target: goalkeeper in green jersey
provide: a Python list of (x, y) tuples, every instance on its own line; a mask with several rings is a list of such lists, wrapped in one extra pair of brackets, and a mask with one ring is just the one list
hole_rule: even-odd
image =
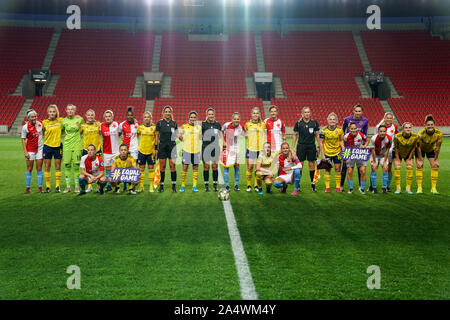
[(63, 162), (65, 166), (65, 170), (66, 188), (63, 193), (70, 193), (72, 177), (75, 177), (74, 181), (75, 185), (75, 192), (79, 193), (79, 186), (77, 177), (80, 175), (80, 163), (82, 152), (82, 141), (80, 132), (81, 126), (84, 122), (84, 120), (81, 116), (75, 115), (77, 107), (69, 103), (66, 108), (67, 117), (62, 120), (62, 133), (64, 134), (63, 147)]

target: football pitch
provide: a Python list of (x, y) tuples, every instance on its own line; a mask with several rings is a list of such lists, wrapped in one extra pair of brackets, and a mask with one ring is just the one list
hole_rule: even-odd
[[(102, 196), (92, 193), (79, 198), (73, 194), (38, 194), (36, 175), (33, 171), (32, 194), (25, 195), (25, 164), (20, 138), (0, 138), (0, 299), (242, 299), (242, 294), (223, 204), (214, 192), (204, 193), (201, 165), (199, 169), (199, 193), (191, 192), (192, 176), (188, 173), (186, 193), (171, 194), (170, 175), (166, 175), (166, 190), (163, 194), (145, 192), (135, 195), (109, 193)], [(317, 193), (310, 192), (308, 170), (303, 171), (301, 193), (296, 197), (291, 197), (292, 185), (284, 195), (275, 190), (273, 194), (259, 195), (245, 192), (245, 165), (241, 165), (240, 192), (231, 191), (231, 204), (256, 293), (259, 299), (450, 299), (450, 140), (445, 138), (441, 152), (438, 188), (440, 195), (430, 194), (430, 167), (426, 160), (424, 174), (424, 194), (337, 194), (332, 187), (332, 193), (325, 195), (323, 178), (319, 180)], [(65, 285), (70, 275), (66, 271), (71, 264), (80, 267), (81, 288), (72, 290)], [(381, 289), (368, 290), (367, 281), (372, 274), (367, 272), (368, 267), (374, 265), (380, 268)], [(404, 191), (405, 172), (401, 172)], [(181, 164), (177, 169), (180, 181)], [(380, 168), (378, 183), (382, 183)], [(234, 181), (231, 169), (230, 182)]]

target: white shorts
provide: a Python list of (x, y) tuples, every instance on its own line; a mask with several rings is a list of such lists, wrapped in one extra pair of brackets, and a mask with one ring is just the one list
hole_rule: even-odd
[(277, 179), (280, 178), (287, 184), (292, 184), (293, 182), (293, 172), (291, 169), (291, 172), (283, 175), (278, 176)]
[(104, 165), (105, 167), (109, 167), (113, 165), (114, 163), (114, 158), (120, 154), (116, 153), (118, 154), (108, 154), (104, 153), (103, 155)]
[(132, 157), (137, 161), (138, 157), (138, 150), (132, 151), (130, 150), (129, 152)]
[(39, 160), (43, 159), (43, 150), (42, 148), (37, 151), (39, 152), (28, 152), (29, 156), (29, 158), (25, 160)]
[[(374, 164), (381, 165), (381, 167), (384, 163), (384, 156), (376, 156), (375, 161), (374, 160), (372, 155), (370, 155), (369, 162), (372, 164), (376, 163)], [(392, 162), (392, 159), (389, 155), (388, 160), (389, 163)], [(391, 156), (391, 153), (390, 154)]]
[(356, 163), (357, 168), (364, 167), (368, 164), (367, 163), (366, 161), (359, 161), (351, 160), (347, 160), (346, 165), (347, 163), (347, 168), (352, 167), (356, 166), (355, 165)]

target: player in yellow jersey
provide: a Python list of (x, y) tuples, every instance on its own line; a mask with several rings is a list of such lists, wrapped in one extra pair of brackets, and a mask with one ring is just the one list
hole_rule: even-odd
[(185, 184), (187, 171), (190, 163), (193, 167), (193, 191), (198, 192), (197, 186), (198, 176), (198, 165), (200, 162), (200, 145), (202, 129), (200, 125), (197, 122), (197, 114), (194, 110), (189, 113), (188, 123), (183, 125), (179, 133), (179, 138), (183, 143), (182, 158), (182, 162), (183, 166), (181, 175), (182, 175), (180, 192), (185, 192)]
[(394, 177), (396, 184), (396, 189), (395, 193), (400, 195), (401, 191), (401, 172), (400, 174), (402, 160), (404, 160), (406, 165), (407, 174), (406, 175), (406, 191), (408, 194), (412, 194), (411, 187), (413, 176), (413, 157), (416, 150), (420, 153), (419, 137), (416, 133), (412, 132), (412, 124), (409, 122), (405, 122), (402, 127), (402, 131), (394, 136), (394, 149), (395, 153), (394, 164)]
[(81, 132), (83, 139), (83, 147), (82, 156), (88, 154), (87, 150), (89, 145), (93, 144), (96, 147), (97, 153), (100, 157), (102, 152), (101, 148), (102, 144), (100, 134), (100, 122), (95, 119), (95, 110), (90, 109), (85, 112), (86, 122), (81, 124)]
[(435, 127), (435, 121), (432, 115), (427, 115), (425, 119), (425, 128), (418, 133), (421, 153), (417, 155), (416, 162), (416, 178), (418, 186), (417, 193), (422, 193), (422, 173), (424, 162), (424, 157), (426, 156), (430, 164), (431, 170), (431, 193), (435, 194), (439, 194), (436, 188), (438, 177), (439, 166), (440, 166), (438, 158), (443, 140), (443, 135), (441, 131)]
[[(341, 165), (342, 161), (341, 152), (345, 149), (344, 140), (344, 134), (343, 129), (337, 126), (338, 118), (335, 113), (330, 113), (327, 118), (328, 126), (320, 130), (319, 137), (319, 144), (321, 155), (321, 159), (327, 161), (331, 164), (334, 164), (335, 173), (336, 189), (337, 193), (342, 193), (341, 186)], [(330, 190), (331, 172), (331, 167), (326, 170), (324, 178), (326, 188), (325, 192), (329, 194)]]
[[(266, 141), (266, 133), (267, 129), (266, 125), (264, 121), (262, 121), (260, 109), (256, 107), (252, 109), (251, 120), (246, 123), (244, 127), (244, 131), (246, 132), (247, 150), (246, 149), (247, 168), (246, 175), (247, 183), (247, 187), (246, 191), (249, 192), (252, 190), (251, 183), (253, 171), (254, 166), (258, 157), (260, 153), (263, 149), (263, 145)], [(257, 179), (255, 179), (254, 187), (255, 191), (259, 193), (261, 191), (258, 186)]]
[(263, 146), (263, 151), (259, 156), (256, 163), (256, 177), (259, 190), (259, 194), (263, 194), (262, 189), (262, 182), (266, 183), (266, 192), (271, 194), (271, 187), (274, 180), (274, 176), (273, 171), (277, 160), (276, 160), (280, 152), (276, 150), (272, 151), (271, 143), (266, 142)]
[[(111, 171), (112, 172), (117, 168), (137, 168), (136, 161), (129, 153), (129, 149), (127, 145), (125, 144), (121, 144), (119, 150), (119, 155), (114, 158), (114, 163), (112, 164)], [(116, 194), (120, 193), (120, 188), (119, 186), (120, 182), (111, 182), (111, 186), (116, 189), (114, 189)], [(136, 183), (130, 183), (129, 193), (132, 194), (136, 194), (135, 187)]]
[(138, 149), (138, 157), (137, 162), (138, 162), (141, 174), (139, 185), (137, 192), (141, 192), (144, 191), (145, 169), (146, 163), (148, 166), (149, 188), (149, 192), (154, 192), (153, 185), (154, 187), (154, 169), (156, 152), (155, 151), (155, 143), (156, 125), (152, 121), (152, 116), (150, 112), (146, 111), (143, 116), (143, 123), (138, 128), (137, 134), (140, 138)]
[(53, 104), (48, 106), (47, 110), (48, 118), (42, 121), (43, 130), (42, 130), (44, 139), (43, 154), (44, 162), (45, 166), (44, 177), (46, 185), (45, 193), (49, 193), (51, 186), (51, 159), (54, 157), (56, 186), (55, 190), (56, 194), (60, 192), (60, 185), (62, 174), (61, 170), (62, 148), (62, 141), (61, 137), (62, 133), (62, 119), (59, 115), (59, 111), (56, 105)]

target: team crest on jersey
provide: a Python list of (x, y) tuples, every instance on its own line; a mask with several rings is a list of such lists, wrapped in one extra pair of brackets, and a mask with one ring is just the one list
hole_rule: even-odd
[(309, 133), (312, 134), (314, 130), (313, 128), (309, 128)]

